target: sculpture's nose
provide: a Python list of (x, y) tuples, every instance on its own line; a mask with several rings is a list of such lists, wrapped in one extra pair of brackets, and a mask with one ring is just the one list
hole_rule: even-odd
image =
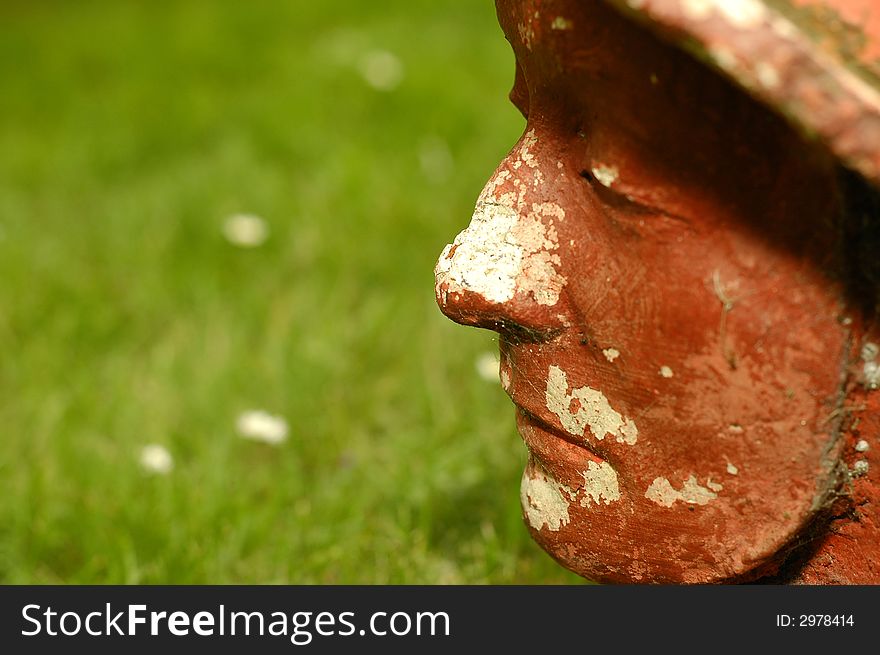
[(435, 288), (438, 304), (445, 315), (459, 323), (536, 338), (555, 333), (566, 324), (564, 290), (566, 279), (560, 272), (561, 266), (557, 221), (564, 219), (564, 210), (554, 202), (548, 202), (538, 161), (530, 149), (537, 143), (533, 130), (528, 132), (496, 172), (479, 197), (470, 223), (442, 253), (435, 268)]

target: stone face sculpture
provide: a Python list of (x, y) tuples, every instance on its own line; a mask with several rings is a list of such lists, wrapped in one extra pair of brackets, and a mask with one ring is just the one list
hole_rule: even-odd
[[(511, 99), (527, 118), (526, 131), (481, 192), (470, 224), (442, 253), (435, 269), (437, 303), (451, 320), (500, 333), (501, 384), (516, 406), (516, 423), (530, 454), (520, 489), (524, 520), (537, 542), (564, 566), (596, 582), (681, 583), (730, 582), (880, 583), (880, 460), (880, 398), (880, 336), (875, 318), (880, 262), (880, 87), (869, 63), (809, 30), (810, 2), (747, 0), (497, 0), (498, 17), (517, 59)], [(845, 29), (860, 5), (873, 32), (862, 34), (863, 50), (880, 51), (880, 12), (866, 0), (824, 0), (823, 9)]]

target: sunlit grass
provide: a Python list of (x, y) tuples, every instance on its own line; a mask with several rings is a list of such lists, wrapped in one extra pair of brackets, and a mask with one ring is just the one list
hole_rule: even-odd
[[(433, 302), (432, 264), (445, 243), (466, 224), (481, 185), (522, 130), (522, 119), (505, 99), (514, 66), (489, 2), (108, 1), (0, 4), (0, 491), (0, 582), (14, 583), (540, 583), (576, 581), (531, 542), (520, 519), (517, 486), (525, 457), (507, 397), (475, 372), (476, 358), (495, 347), (490, 335), (455, 326), (441, 316)], [(249, 409), (284, 417), (290, 429), (277, 445), (240, 438), (235, 421)], [(236, 213), (260, 216), (268, 229), (266, 241), (247, 249), (228, 241), (223, 223)], [(174, 466), (161, 475), (141, 467), (142, 450), (150, 444), (167, 448)], [(364, 71), (382, 60), (399, 63), (396, 82), (392, 72)]]

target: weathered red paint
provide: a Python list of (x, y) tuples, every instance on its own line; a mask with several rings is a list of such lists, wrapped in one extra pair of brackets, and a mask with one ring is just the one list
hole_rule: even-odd
[[(445, 250), (437, 266), (437, 298), (443, 313), (460, 323), (495, 330), (501, 335), (502, 382), (517, 407), (517, 425), (531, 454), (524, 485), (524, 514), (534, 538), (564, 566), (602, 582), (742, 582), (766, 577), (791, 582), (880, 582), (880, 542), (877, 531), (879, 401), (867, 385), (862, 350), (873, 334), (877, 276), (871, 266), (869, 210), (877, 191), (838, 164), (843, 154), (831, 139), (808, 139), (783, 116), (756, 101), (733, 82), (604, 2), (497, 0), (499, 20), (516, 54), (517, 74), (511, 98), (528, 119), (525, 135), (499, 167), (480, 199), (471, 229)], [(627, 3), (645, 11), (673, 4), (647, 0)], [(874, 157), (880, 149), (877, 142), (860, 150)], [(871, 446), (866, 453), (854, 450), (862, 438)]]

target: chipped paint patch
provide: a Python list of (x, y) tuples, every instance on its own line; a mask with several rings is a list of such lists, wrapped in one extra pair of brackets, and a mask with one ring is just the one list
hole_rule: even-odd
[(596, 180), (605, 187), (610, 187), (619, 178), (619, 172), (618, 167), (604, 164), (600, 164), (592, 167), (591, 171)]
[(495, 303), (506, 302), (513, 298), (516, 288), (516, 280), (522, 270), (523, 249), (512, 240), (511, 233), (518, 220), (513, 208), (495, 204), (478, 203), (469, 226), (456, 237), (455, 241), (443, 250), (434, 273), (438, 283), (446, 282), (449, 292), (472, 291)]
[(758, 0), (714, 0), (715, 7), (720, 14), (732, 25), (741, 29), (750, 29), (759, 26), (765, 18), (766, 12), (765, 6)]
[(535, 466), (532, 472), (527, 468), (522, 477), (520, 495), (522, 509), (528, 522), (534, 529), (540, 530), (545, 524), (550, 531), (557, 531), (570, 522), (569, 511), (569, 504), (563, 495), (563, 491), (571, 496), (572, 492), (569, 488), (560, 484), (551, 476), (539, 466)]
[(880, 365), (876, 360), (879, 353), (880, 355), (880, 346), (872, 342), (866, 342), (863, 346), (860, 354), (863, 361), (863, 371), (864, 385), (871, 390), (875, 390), (880, 388)]
[(561, 221), (565, 220), (565, 211), (559, 204), (552, 202), (545, 202), (541, 203), (532, 203), (532, 214), (547, 217), (555, 218)]
[(708, 49), (709, 55), (719, 67), (726, 71), (731, 72), (737, 67), (737, 59), (735, 54), (730, 50), (722, 46), (713, 46)]
[(672, 369), (668, 366), (660, 366), (659, 373), (663, 378), (669, 378), (673, 377), (673, 373)]
[(613, 362), (617, 358), (620, 356), (620, 352), (614, 348), (609, 348), (601, 350), (605, 357), (609, 362)]
[(602, 502), (607, 505), (620, 499), (620, 493), (616, 471), (606, 462), (597, 463), (591, 461), (588, 465), (588, 470), (581, 472), (584, 479), (583, 496), (580, 501), (580, 506), (585, 507)]
[(623, 416), (611, 406), (602, 392), (585, 386), (568, 391), (569, 386), (566, 373), (556, 365), (549, 366), (545, 395), (546, 407), (558, 417), (563, 428), (571, 434), (577, 436), (585, 436), (588, 427), (594, 439), (601, 440), (610, 435), (615, 438), (617, 442), (632, 445), (636, 443), (638, 434), (637, 425), (630, 419)]
[(562, 31), (567, 30), (571, 30), (573, 26), (573, 22), (566, 18), (561, 16), (557, 16), (551, 24), (551, 30), (558, 30)]
[(726, 466), (727, 473), (731, 475), (738, 475), (739, 470), (738, 467), (733, 464), (729, 462), (728, 462)]
[[(529, 130), (523, 137), (518, 148), (509, 159), (511, 168), (523, 170), (515, 176), (508, 168), (500, 169), (485, 186), (477, 202), (470, 224), (443, 251), (435, 267), (436, 293), (444, 303), (448, 293), (474, 292), (496, 305), (508, 302), (519, 292), (530, 295), (538, 305), (552, 306), (556, 304), (567, 280), (557, 271), (562, 262), (558, 254), (558, 235), (554, 221), (565, 219), (565, 210), (555, 202), (529, 203), (525, 200), (528, 184), (523, 181), (528, 175), (528, 169), (536, 169), (537, 159), (531, 149), (538, 143), (534, 130)], [(541, 184), (544, 178), (537, 169), (530, 174), (532, 186)], [(508, 183), (515, 189), (499, 195), (498, 188)]]
[(765, 17), (766, 10), (763, 4), (757, 0), (681, 0), (680, 5), (686, 16), (692, 20), (706, 20), (716, 12), (727, 22), (740, 29), (751, 29), (761, 24)]
[[(531, 150), (538, 142), (538, 140), (534, 129), (531, 129), (523, 136), (520, 145), (518, 155), (519, 160), (531, 168), (535, 168), (538, 162)], [(514, 167), (519, 168), (515, 165), (519, 162), (514, 162)]]
[(714, 7), (714, 0), (681, 0), (681, 8), (688, 18), (695, 20), (703, 20), (707, 18), (712, 14)]
[(790, 40), (796, 38), (798, 34), (798, 29), (787, 19), (777, 14), (777, 15), (772, 16), (769, 22), (771, 28), (777, 35), (786, 40)]
[(535, 34), (533, 27), (531, 24), (520, 23), (517, 27), (521, 40), (527, 49), (531, 51)]
[(706, 485), (712, 485), (712, 489), (700, 485), (695, 476), (691, 475), (684, 482), (681, 490), (676, 490), (666, 478), (660, 477), (655, 478), (645, 493), (646, 498), (664, 507), (670, 507), (676, 502), (680, 501), (688, 504), (705, 505), (717, 497), (716, 491), (721, 491), (721, 485), (713, 483), (709, 480)]
[(507, 370), (502, 368), (500, 371), (500, 378), (502, 387), (505, 391), (509, 390), (511, 381), (510, 379), (510, 375)]
[(770, 64), (762, 61), (755, 66), (755, 74), (760, 85), (767, 89), (773, 89), (779, 86), (780, 82), (779, 74), (776, 68)]

